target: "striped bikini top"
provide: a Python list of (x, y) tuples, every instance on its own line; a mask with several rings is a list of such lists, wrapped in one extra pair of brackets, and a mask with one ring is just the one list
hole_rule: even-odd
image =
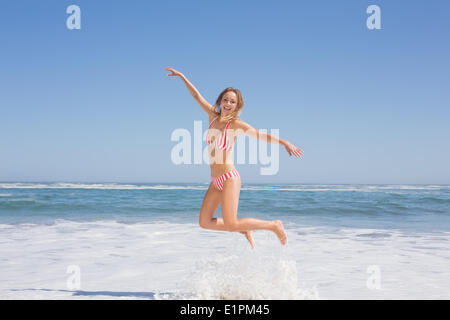
[[(218, 149), (227, 151), (231, 149), (233, 145), (232, 144), (232, 140), (231, 142), (228, 135), (227, 137), (227, 130), (230, 124), (231, 120), (227, 123), (227, 124), (224, 130), (221, 135), (212, 142), (209, 130), (208, 130), (206, 138), (208, 145), (214, 144), (214, 146)], [(218, 116), (212, 120), (209, 125), (209, 129), (210, 129), (212, 124), (219, 116)], [(219, 129), (214, 129), (217, 130)]]

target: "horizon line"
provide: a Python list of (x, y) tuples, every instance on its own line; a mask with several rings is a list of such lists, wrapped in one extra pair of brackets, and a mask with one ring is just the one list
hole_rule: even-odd
[[(5, 183), (67, 183), (90, 184), (186, 184), (190, 183), (199, 184), (209, 184), (212, 182), (183, 181), (173, 182), (164, 181), (166, 182), (158, 181), (153, 182), (149, 181), (84, 181), (73, 181), (55, 180), (51, 181), (39, 180), (18, 180), (16, 181), (0, 181), (0, 184)], [(272, 184), (295, 185), (433, 185), (450, 186), (450, 183), (329, 183), (307, 182), (300, 182), (296, 183), (292, 182), (242, 182), (242, 184)]]

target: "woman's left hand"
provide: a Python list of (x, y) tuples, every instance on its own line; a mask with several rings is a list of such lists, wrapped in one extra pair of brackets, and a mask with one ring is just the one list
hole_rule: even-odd
[(303, 150), (300, 149), (296, 147), (290, 143), (289, 142), (285, 144), (286, 151), (290, 154), (288, 155), (292, 156), (292, 154), (297, 157), (302, 158), (303, 154)]

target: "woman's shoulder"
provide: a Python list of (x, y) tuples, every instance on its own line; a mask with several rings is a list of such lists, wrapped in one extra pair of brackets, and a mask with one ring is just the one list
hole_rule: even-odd
[(210, 112), (212, 113), (209, 113), (208, 118), (209, 116), (209, 123), (219, 116), (219, 114), (214, 112)]
[(250, 126), (249, 124), (239, 118), (238, 118), (231, 120), (231, 123), (234, 129), (242, 129), (244, 130), (249, 128)]

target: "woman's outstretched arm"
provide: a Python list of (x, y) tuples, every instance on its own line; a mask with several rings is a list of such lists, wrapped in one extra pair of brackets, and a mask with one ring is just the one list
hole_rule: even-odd
[(193, 97), (199, 104), (205, 112), (209, 115), (215, 115), (215, 110), (213, 106), (206, 101), (192, 83), (180, 72), (172, 68), (168, 67), (164, 69), (173, 73), (166, 76), (177, 76), (181, 78), (185, 84), (187, 88)]
[(241, 120), (236, 120), (236, 128), (242, 130), (244, 134), (257, 139), (262, 140), (268, 143), (277, 143), (283, 145), (286, 149), (290, 156), (293, 155), (300, 158), (303, 156), (303, 150), (299, 149), (289, 142), (276, 136), (257, 130), (247, 123)]

